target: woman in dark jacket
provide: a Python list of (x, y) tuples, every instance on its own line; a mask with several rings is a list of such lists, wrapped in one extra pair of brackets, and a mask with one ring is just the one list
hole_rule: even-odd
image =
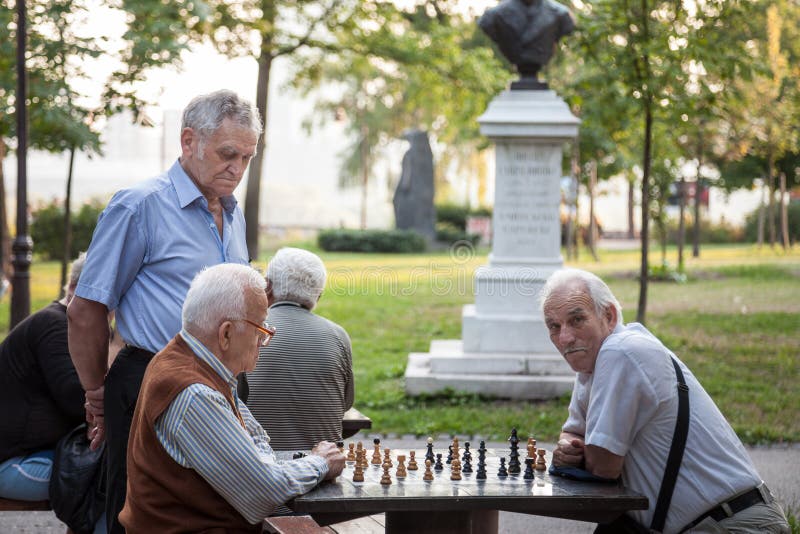
[(17, 325), (0, 345), (0, 463), (0, 497), (23, 500), (44, 500), (48, 498), (48, 485), (52, 466), (53, 450), (58, 440), (84, 420), (84, 393), (71, 360), (68, 348), (66, 307), (73, 295), (84, 261), (84, 254), (73, 263), (65, 297), (31, 315)]

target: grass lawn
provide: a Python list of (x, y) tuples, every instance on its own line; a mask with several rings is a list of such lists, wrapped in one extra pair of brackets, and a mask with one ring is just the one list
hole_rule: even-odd
[[(432, 339), (457, 339), (461, 337), (461, 306), (473, 302), (472, 277), (475, 268), (487, 263), (486, 250), (475, 255), (447, 252), (411, 255), (321, 254), (329, 270), (329, 284), (317, 311), (346, 327), (353, 341), (357, 407), (372, 418), (374, 432), (426, 435), (433, 434), (477, 435), (490, 439), (505, 439), (512, 427), (543, 440), (554, 440), (566, 413), (568, 397), (546, 402), (493, 400), (453, 393), (429, 398), (408, 398), (403, 391), (403, 374), (409, 352), (426, 352)], [(652, 283), (649, 291), (647, 324), (693, 371), (746, 443), (800, 441), (800, 364), (800, 249), (787, 253), (745, 246), (705, 246), (699, 259), (687, 258), (688, 282), (684, 284)], [(620, 300), (627, 321), (634, 319), (638, 294), (638, 251), (601, 251), (598, 263), (585, 253), (572, 265), (591, 270), (604, 277)], [(57, 295), (58, 267), (55, 263), (37, 263), (33, 266), (31, 288), (33, 310), (45, 305)], [(7, 329), (9, 297), (0, 302), (0, 328)], [(651, 262), (660, 264), (660, 253), (653, 253)], [(674, 261), (675, 251), (669, 250), (669, 260)]]

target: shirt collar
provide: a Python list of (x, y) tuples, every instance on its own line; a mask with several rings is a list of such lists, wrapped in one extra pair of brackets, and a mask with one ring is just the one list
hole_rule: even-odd
[(180, 334), (198, 358), (202, 361), (206, 363), (230, 385), (235, 390), (237, 383), (236, 378), (230, 370), (206, 347), (196, 338), (189, 333), (185, 329), (181, 329)]
[[(178, 197), (180, 207), (184, 208), (199, 199), (205, 199), (197, 186), (184, 170), (178, 159), (167, 172), (175, 189)], [(227, 212), (232, 212), (238, 203), (236, 199), (233, 195), (220, 197), (220, 202), (223, 208)]]
[(288, 306), (293, 306), (298, 308), (302, 308), (302, 306), (298, 303), (292, 301), (284, 300), (282, 301), (278, 301), (270, 305), (270, 309), (275, 307)]

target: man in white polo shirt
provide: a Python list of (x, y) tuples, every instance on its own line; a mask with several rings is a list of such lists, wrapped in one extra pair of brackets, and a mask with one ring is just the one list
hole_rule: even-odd
[(629, 513), (641, 525), (651, 526), (675, 430), (678, 411), (678, 381), (673, 359), (680, 369), (688, 387), (689, 424), (687, 440), (662, 532), (762, 532), (789, 533), (789, 527), (783, 512), (762, 481), (740, 440), (708, 394), (688, 368), (650, 332), (638, 323), (623, 325), (620, 305), (606, 284), (593, 274), (575, 269), (563, 269), (552, 275), (543, 288), (540, 296), (546, 325), (552, 342), (577, 374), (567, 420), (562, 428), (561, 438), (553, 456), (553, 464), (580, 467), (597, 476), (621, 479), (626, 486), (647, 496), (650, 504), (648, 509)]

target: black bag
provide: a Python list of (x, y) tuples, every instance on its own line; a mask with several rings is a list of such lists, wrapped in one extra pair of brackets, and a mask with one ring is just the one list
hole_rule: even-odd
[(57, 517), (76, 533), (92, 533), (96, 523), (104, 511), (105, 505), (105, 442), (96, 450), (90, 450), (90, 441), (86, 438), (87, 424), (83, 423), (71, 431), (59, 441), (55, 448), (52, 472), (49, 484), (49, 493), (51, 506)]

